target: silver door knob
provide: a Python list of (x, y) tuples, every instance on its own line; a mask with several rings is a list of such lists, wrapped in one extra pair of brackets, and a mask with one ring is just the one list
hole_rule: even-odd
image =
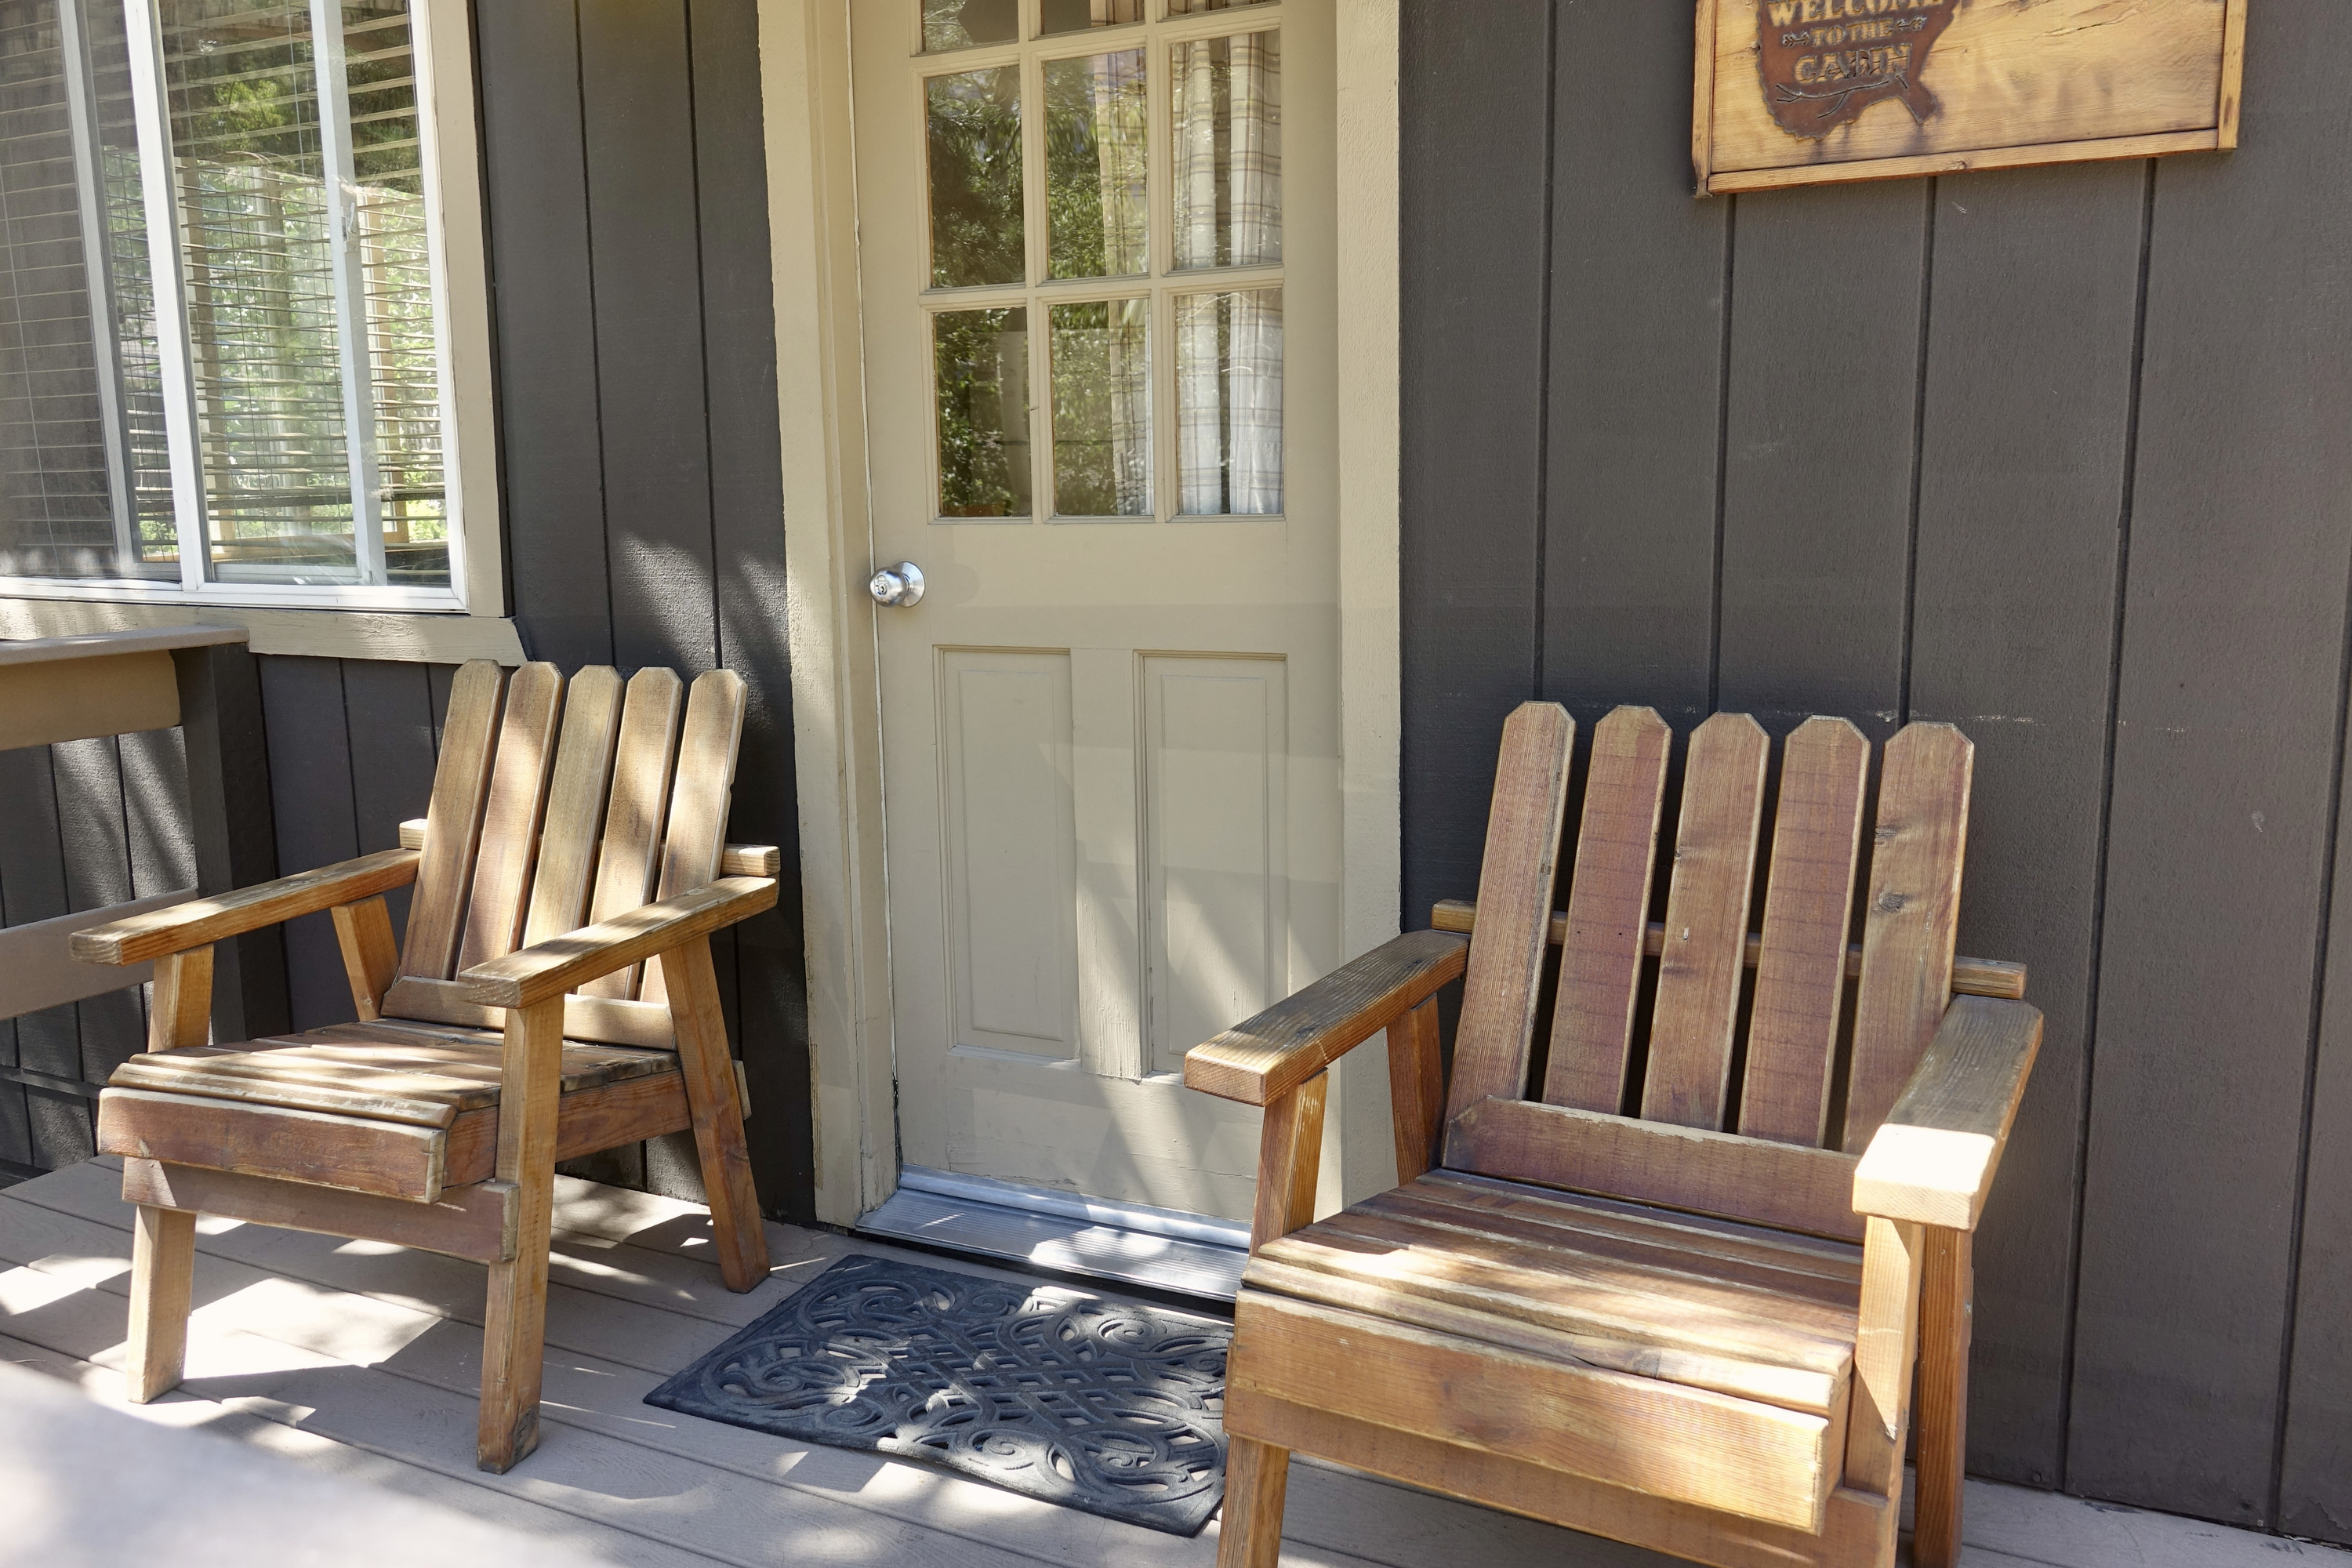
[(883, 606), (909, 607), (919, 602), (924, 595), (926, 585), (921, 570), (911, 561), (904, 561), (877, 570), (868, 581), (869, 593), (876, 602)]

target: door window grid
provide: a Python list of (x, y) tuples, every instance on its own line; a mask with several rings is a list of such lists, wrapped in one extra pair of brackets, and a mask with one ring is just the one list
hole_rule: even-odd
[[(1282, 507), (1282, 302), (1278, 0), (1026, 0), (990, 6), (916, 0), (911, 42), (926, 151), (921, 230), (934, 247), (924, 297), (936, 377), (930, 405), (934, 515), (942, 521), (1138, 521), (1280, 517)], [(939, 246), (943, 235), (930, 106), (942, 78), (990, 78), (1007, 66), (1017, 70), (1019, 248), (1025, 263), (1021, 282), (945, 284)], [(1122, 180), (1110, 177), (1120, 148), (1098, 145), (1108, 213), (1098, 276), (1076, 277), (1067, 188), (1057, 193), (1050, 107), (1087, 68), (1099, 103), (1134, 73), (1143, 78), (1142, 237), (1149, 273), (1129, 269), (1135, 236)], [(1191, 224), (1177, 209), (1179, 120), (1192, 132), (1184, 173), (1211, 194)], [(1057, 31), (1057, 16), (1082, 4), (1101, 18)], [(1066, 143), (1057, 150), (1064, 175), (1080, 164)], [(987, 321), (989, 349), (976, 353), (975, 324)], [(1149, 428), (1148, 453), (1131, 450), (1138, 428)], [(966, 193), (951, 176), (945, 195), (951, 205)]]

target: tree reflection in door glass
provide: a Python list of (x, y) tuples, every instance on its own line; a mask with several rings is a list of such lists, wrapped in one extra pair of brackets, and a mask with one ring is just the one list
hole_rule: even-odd
[(1048, 276), (1056, 279), (1139, 275), (1146, 270), (1146, 148), (1148, 112), (1143, 50), (1139, 48), (1044, 63), (1050, 244)]
[(923, 0), (924, 51), (940, 52), (1014, 41), (1017, 33), (1018, 0)]
[(930, 78), (927, 82), (929, 185), (933, 286), (946, 288), (1023, 282), (1024, 276), (1019, 67), (1006, 66)]
[(1146, 20), (1144, 0), (1041, 0), (1041, 36), (1050, 36), (1097, 27), (1127, 25)]
[(940, 516), (952, 518), (1028, 517), (1031, 512), (1031, 454), (1028, 411), (1026, 311), (1017, 308), (945, 312), (933, 315), (940, 482)]
[(1050, 311), (1053, 431), (1054, 512), (1066, 517), (1139, 517), (1150, 515), (1147, 324), (1150, 309), (1142, 300), (1052, 306)]

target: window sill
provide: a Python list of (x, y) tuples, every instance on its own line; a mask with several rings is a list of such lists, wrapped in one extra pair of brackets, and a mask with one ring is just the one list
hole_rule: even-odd
[(526, 657), (512, 619), (481, 615), (364, 610), (286, 609), (223, 605), (185, 605), (138, 602), (0, 595), (0, 639), (16, 640), (146, 627), (199, 625), (245, 627), (255, 653), (412, 662), (453, 663), (485, 658), (508, 666), (520, 665)]

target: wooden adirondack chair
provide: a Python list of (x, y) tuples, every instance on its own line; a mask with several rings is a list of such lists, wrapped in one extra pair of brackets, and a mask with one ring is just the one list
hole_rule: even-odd
[[(1663, 925), (1647, 921), (1671, 732), (1652, 710), (1622, 707), (1597, 725), (1566, 911), (1552, 911), (1574, 725), (1556, 704), (1526, 704), (1506, 724), (1476, 906), (1439, 906), (1439, 930), (1405, 934), (1188, 1055), (1188, 1085), (1266, 1108), (1251, 1255), (1237, 1303), (1224, 1420), (1231, 1441), (1220, 1565), (1275, 1563), (1291, 1448), (1530, 1516), (1729, 1568), (1893, 1563), (1916, 1355), (1920, 1403), (1916, 1562), (1946, 1568), (1958, 1558), (1971, 1235), (2042, 1035), (2018, 966), (1958, 960), (1953, 948), (1973, 748), (1950, 725), (1913, 723), (1885, 745), (1859, 952), (1848, 947), (1871, 746), (1843, 720), (1813, 718), (1785, 742), (1759, 935), (1748, 931), (1770, 742), (1749, 717), (1719, 713), (1691, 735)], [(1311, 1224), (1328, 1063), (1386, 1029), (1401, 1187)], [(1465, 977), (1449, 1083), (1442, 1067), (1434, 992)], [(1553, 1016), (1538, 1048), (1548, 943), (1559, 948)], [(1854, 975), (1849, 1052), (1839, 1019)]]
[[(117, 1070), (100, 1100), (99, 1148), (125, 1157), (124, 1196), (137, 1206), (128, 1373), (133, 1400), (151, 1401), (182, 1380), (197, 1213), (395, 1243), (488, 1263), (489, 1279), (478, 1462), (504, 1472), (536, 1447), (555, 1162), (690, 1127), (696, 1136), (724, 1282), (743, 1292), (766, 1277), (766, 1252), (709, 942), (711, 932), (775, 903), (777, 851), (721, 843), (743, 716), (743, 683), (731, 671), (703, 674), (687, 695), (670, 670), (584, 668), (567, 683), (551, 664), (527, 664), (509, 678), (487, 662), (466, 665), (454, 679), (427, 818), (404, 826), (404, 847), (98, 927), (72, 939), (77, 958), (110, 964), (157, 961), (148, 1051)], [(238, 1044), (207, 1043), (212, 942), (320, 910), (331, 911), (361, 1023)], [(405, 944), (395, 945), (383, 894), (414, 883)]]

